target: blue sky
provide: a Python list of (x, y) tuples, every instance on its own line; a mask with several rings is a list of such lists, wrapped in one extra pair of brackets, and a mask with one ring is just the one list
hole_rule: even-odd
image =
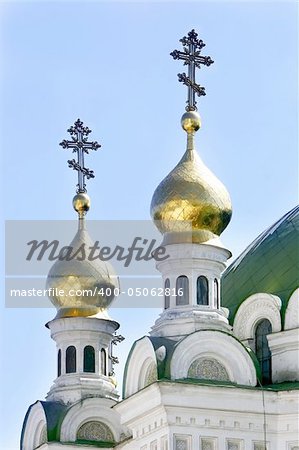
[[(88, 218), (100, 220), (149, 219), (149, 206), (155, 187), (179, 160), (185, 149), (185, 135), (180, 126), (180, 117), (184, 111), (186, 91), (177, 81), (177, 73), (183, 70), (181, 63), (173, 60), (168, 54), (180, 45), (178, 40), (192, 28), (196, 28), (207, 45), (202, 54), (211, 55), (215, 62), (211, 67), (201, 69), (197, 81), (206, 87), (207, 96), (201, 99), (198, 106), (202, 119), (202, 128), (197, 134), (197, 148), (204, 162), (225, 184), (231, 195), (233, 206), (232, 222), (222, 236), (222, 241), (236, 256), (261, 232), (297, 203), (297, 16), (297, 6), (295, 2), (74, 2), (1, 2), (1, 138), (4, 198), (1, 203), (5, 219), (74, 219), (71, 203), (76, 183), (75, 174), (66, 166), (69, 153), (57, 145), (67, 135), (66, 130), (79, 116), (93, 131), (91, 137), (102, 143), (102, 149), (90, 156), (88, 164), (96, 172), (96, 178), (89, 183), (88, 192), (92, 199), (92, 207)], [(52, 309), (2, 309), (2, 363), (1, 378), (3, 410), (2, 415), (1, 449), (17, 450), (21, 426), (27, 407), (37, 399), (43, 399), (57, 373), (55, 347), (44, 324), (55, 315)], [(160, 311), (149, 308), (143, 310), (125, 309), (112, 311), (113, 318), (121, 322), (121, 333), (127, 338), (119, 350), (120, 366), (119, 377), (132, 341), (146, 333)]]

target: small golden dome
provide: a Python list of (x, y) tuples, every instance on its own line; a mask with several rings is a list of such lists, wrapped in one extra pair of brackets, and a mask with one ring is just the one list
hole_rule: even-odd
[[(190, 242), (202, 243), (218, 237), (227, 226), (231, 218), (232, 211), (230, 197), (225, 187), (217, 178), (204, 164), (194, 148), (194, 131), (199, 124), (195, 116), (199, 116), (193, 112), (189, 112), (183, 115), (182, 122), (183, 127), (188, 133), (187, 150), (177, 165), (158, 186), (154, 192), (151, 204), (151, 215), (160, 232), (167, 235), (166, 241), (173, 242)], [(192, 232), (190, 241), (190, 231)]]
[(75, 195), (73, 199), (73, 206), (76, 212), (78, 213), (79, 217), (83, 217), (90, 208), (90, 197), (85, 193), (79, 193)]
[(85, 228), (82, 218), (79, 222), (79, 229), (69, 247), (72, 248), (71, 255), (76, 256), (71, 259), (67, 254), (61, 255), (61, 258), (56, 261), (50, 270), (47, 279), (46, 288), (49, 289), (49, 297), (51, 301), (58, 310), (55, 318), (66, 317), (74, 317), (79, 316), (83, 317), (90, 316), (107, 317), (106, 310), (114, 298), (115, 289), (119, 288), (118, 279), (111, 265), (98, 259), (88, 260), (89, 250), (94, 245)]

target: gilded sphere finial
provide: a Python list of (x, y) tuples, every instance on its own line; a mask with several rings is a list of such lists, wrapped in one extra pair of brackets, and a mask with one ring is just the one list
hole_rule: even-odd
[(79, 193), (75, 195), (73, 199), (73, 206), (75, 210), (79, 215), (79, 217), (83, 217), (90, 208), (90, 197), (85, 193)]
[(188, 133), (192, 133), (198, 131), (198, 130), (201, 126), (201, 120), (199, 114), (195, 111), (186, 111), (188, 112), (184, 113), (181, 119), (181, 124), (183, 129)]

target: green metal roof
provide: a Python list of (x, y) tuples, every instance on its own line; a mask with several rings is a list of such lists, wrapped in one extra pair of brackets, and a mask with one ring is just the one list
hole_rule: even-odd
[(299, 206), (296, 206), (278, 221), (260, 235), (253, 242), (227, 269), (222, 276), (222, 305), (230, 309), (230, 321), (232, 321), (238, 308), (243, 301), (251, 295), (257, 293), (267, 293), (279, 296), (283, 303), (282, 310), (283, 317), (289, 299), (294, 290), (299, 286), (298, 276), (299, 270)]
[(186, 378), (185, 379), (169, 380), (167, 379), (159, 380), (158, 383), (176, 383), (196, 385), (203, 386), (214, 386), (226, 388), (235, 388), (239, 389), (271, 391), (277, 392), (282, 391), (288, 391), (299, 390), (299, 382), (283, 382), (278, 384), (274, 384), (265, 386), (257, 386), (239, 385), (235, 383), (231, 382), (220, 381), (214, 380), (202, 380)]
[(46, 418), (47, 434), (47, 443), (52, 441), (56, 442), (59, 441), (60, 427), (62, 421), (68, 409), (68, 407), (64, 405), (59, 402), (51, 401), (40, 401), (38, 400), (28, 408), (23, 424), (21, 435), (21, 448), (23, 448), (23, 444), (24, 434), (29, 416), (32, 408), (34, 406), (38, 403), (40, 403), (44, 410)]

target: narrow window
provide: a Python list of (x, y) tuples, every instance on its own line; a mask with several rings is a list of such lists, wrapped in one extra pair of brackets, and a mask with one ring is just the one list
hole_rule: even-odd
[(59, 377), (61, 374), (61, 351), (60, 349), (58, 350), (57, 363), (58, 363), (57, 366), (57, 376)]
[(107, 366), (106, 357), (106, 353), (105, 349), (101, 349), (101, 372), (103, 375), (107, 375)]
[(66, 373), (72, 373), (76, 372), (76, 348), (73, 346), (69, 346), (66, 350)]
[(215, 306), (218, 310), (220, 308), (219, 297), (219, 284), (217, 279), (215, 277), (214, 282), (214, 308)]
[(264, 319), (260, 322), (259, 322), (256, 328), (255, 333), (256, 355), (261, 367), (262, 375), (262, 384), (271, 384), (271, 354), (268, 343), (267, 336), (269, 334), (272, 332), (272, 327), (270, 322), (268, 319)]
[(179, 276), (176, 281), (176, 305), (188, 305), (189, 303), (189, 281), (187, 277), (188, 276)]
[(200, 305), (208, 305), (208, 281), (206, 277), (204, 276), (199, 276), (197, 280), (197, 304)]
[(84, 349), (83, 372), (90, 372), (94, 373), (95, 371), (95, 351), (93, 347), (91, 346), (86, 346)]
[(168, 278), (165, 280), (164, 289), (164, 293), (165, 309), (168, 309), (170, 306), (170, 280)]

